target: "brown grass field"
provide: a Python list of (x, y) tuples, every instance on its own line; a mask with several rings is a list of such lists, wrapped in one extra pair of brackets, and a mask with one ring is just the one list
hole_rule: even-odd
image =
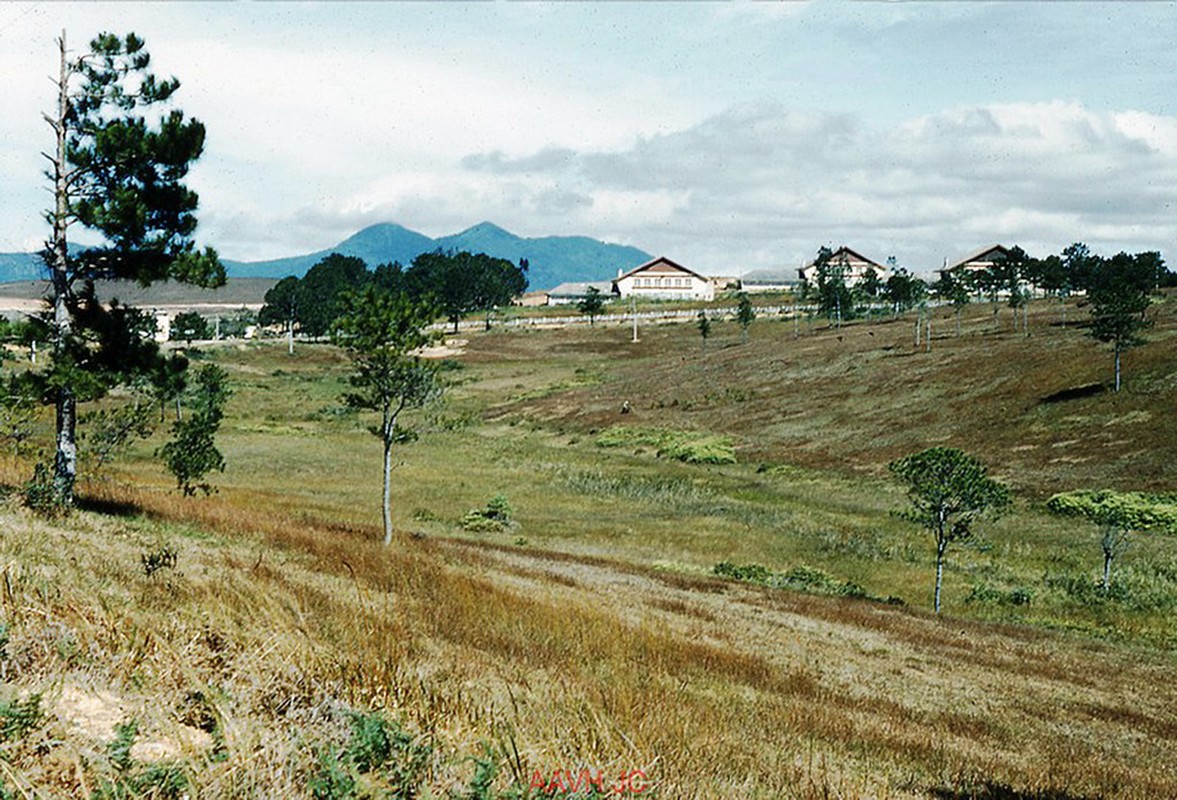
[[(36, 518), (13, 501), (1, 512), (0, 785), (10, 797), (587, 797), (589, 793), (529, 788), (537, 772), (548, 784), (556, 771), (641, 775), (644, 780), (602, 795), (677, 798), (999, 798), (1055, 800), (1177, 797), (1176, 543), (1165, 536), (1142, 537), (1116, 566), (1125, 593), (1108, 600), (1090, 590), (1099, 565), (1096, 531), (1045, 515), (1040, 501), (1055, 490), (1102, 486), (1172, 492), (1177, 358), (1173, 300), (1158, 303), (1148, 345), (1126, 354), (1124, 392), (1103, 392), (1112, 359), (1074, 323), (1084, 315), (1072, 305), (1065, 329), (1053, 303), (1033, 306), (1028, 338), (984, 306), (968, 309), (959, 339), (950, 316), (937, 312), (931, 353), (913, 348), (912, 318), (843, 327), (758, 320), (747, 345), (727, 322), (704, 348), (690, 324), (646, 327), (635, 345), (626, 327), (472, 334), (452, 360), (447, 404), (415, 415), (421, 439), (400, 449), (395, 481), (398, 540), (379, 546), (379, 445), (339, 403), (347, 363), (329, 346), (220, 348), (205, 354), (229, 370), (235, 391), (220, 441), (229, 463), (212, 498), (181, 498), (151, 455), (162, 432), (84, 488), (85, 509), (57, 522)], [(986, 525), (979, 543), (950, 551), (944, 615), (929, 613), (931, 541), (889, 512), (904, 505), (902, 492), (885, 478), (889, 459), (935, 444), (954, 444), (982, 457), (1018, 497), (1014, 512)], [(619, 425), (690, 430), (731, 437), (739, 463), (701, 466), (657, 458), (649, 447), (599, 448), (597, 434)], [(719, 580), (710, 567), (725, 560), (783, 571), (804, 566), (892, 603)], [(377, 711), (409, 735), (379, 767), (363, 763), (352, 721)], [(498, 493), (510, 497), (516, 523), (503, 532), (466, 532), (460, 518)], [(0, 467), (3, 483), (18, 486), (32, 470), (12, 457)], [(117, 723), (139, 724), (129, 753), (113, 745)], [(491, 789), (477, 783), (489, 763), (498, 770)], [(164, 552), (175, 562), (146, 569)], [(1016, 588), (1033, 600), (1008, 603)]]

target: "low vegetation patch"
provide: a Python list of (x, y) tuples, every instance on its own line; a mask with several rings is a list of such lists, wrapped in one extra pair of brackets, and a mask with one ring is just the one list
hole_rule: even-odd
[(901, 599), (890, 597), (884, 598), (873, 596), (858, 584), (848, 581), (841, 581), (823, 570), (802, 565), (783, 572), (775, 572), (760, 564), (739, 564), (726, 561), (717, 564), (711, 569), (714, 575), (755, 584), (813, 594), (855, 598), (902, 604)]
[(602, 447), (653, 447), (659, 457), (669, 458), (687, 463), (706, 464), (733, 464), (737, 461), (730, 437), (700, 432), (656, 428), (617, 426), (605, 431), (597, 437), (596, 444)]

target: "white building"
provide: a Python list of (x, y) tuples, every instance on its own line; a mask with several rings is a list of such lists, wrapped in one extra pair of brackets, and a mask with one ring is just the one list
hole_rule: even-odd
[(652, 299), (673, 300), (703, 300), (710, 301), (714, 299), (715, 289), (711, 279), (684, 267), (664, 257), (659, 257), (637, 267), (627, 273), (621, 274), (612, 282), (616, 292), (622, 298), (633, 296)]

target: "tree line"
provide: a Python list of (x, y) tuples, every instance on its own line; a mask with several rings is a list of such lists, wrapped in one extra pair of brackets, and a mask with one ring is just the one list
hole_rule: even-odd
[(258, 318), (261, 325), (280, 325), (292, 339), (295, 332), (307, 337), (326, 337), (333, 333), (343, 312), (347, 295), (364, 291), (370, 286), (391, 294), (405, 294), (430, 305), (438, 316), (450, 321), (456, 333), (460, 318), (475, 312), (487, 313), (487, 327), (494, 309), (507, 305), (526, 290), (528, 263), (525, 258), (517, 264), (482, 253), (438, 251), (419, 254), (407, 269), (398, 263), (377, 265), (372, 271), (361, 258), (333, 253), (312, 266), (302, 278), (291, 276), (282, 279), (267, 292)]
[(1109, 258), (1093, 253), (1087, 245), (1077, 242), (1046, 258), (1034, 258), (1016, 246), (984, 268), (944, 270), (931, 285), (889, 260), (890, 274), (884, 282), (876, 270), (868, 269), (860, 280), (849, 281), (850, 266), (843, 255), (837, 259), (827, 246), (820, 249), (815, 260), (816, 278), (802, 286), (802, 299), (814, 303), (819, 314), (829, 317), (831, 326), (839, 327), (843, 320), (866, 314), (879, 305), (884, 305), (896, 316), (915, 307), (924, 308), (930, 299), (951, 306), (955, 312), (958, 336), (962, 309), (977, 299), (990, 302), (996, 324), (1003, 299), (1012, 311), (1015, 331), (1019, 325), (1028, 336), (1028, 306), (1033, 297), (1040, 294), (1058, 299), (1065, 326), (1066, 300), (1073, 295), (1083, 295), (1090, 314), (1089, 333), (1096, 340), (1113, 346), (1114, 390), (1121, 390), (1121, 357), (1124, 350), (1143, 344), (1142, 331), (1151, 325), (1147, 315), (1153, 294), (1163, 288), (1177, 286), (1177, 275), (1168, 269), (1159, 251), (1121, 252)]

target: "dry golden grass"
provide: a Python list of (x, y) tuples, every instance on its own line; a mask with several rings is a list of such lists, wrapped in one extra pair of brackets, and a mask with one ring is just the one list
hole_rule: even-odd
[[(122, 517), (79, 512), (66, 524), (48, 524), (16, 511), (5, 512), (3, 613), (11, 631), (6, 675), (17, 692), (43, 691), (56, 716), (28, 739), (8, 747), (9, 785), (44, 797), (84, 795), (111, 773), (101, 736), (80, 726), (76, 705), (140, 720), (140, 754), (180, 760), (200, 797), (307, 797), (318, 745), (344, 740), (341, 708), (383, 709), (438, 744), (430, 786), (439, 793), (469, 778), (462, 757), (488, 741), (507, 768), (501, 784), (564, 768), (643, 769), (665, 798), (765, 797), (974, 797), (1005, 786), (1013, 797), (1162, 797), (1177, 794), (1177, 724), (1169, 690), (1177, 670), (1170, 657), (1038, 631), (948, 620), (886, 606), (777, 592), (617, 562), (455, 540), (401, 540), (387, 550), (373, 543), (375, 531), (328, 529), (269, 512), (253, 514), (217, 497), (191, 502), (172, 495), (104, 485), (87, 495), (92, 504), (125, 510)], [(145, 576), (138, 556), (165, 542), (178, 551), (178, 568)], [(192, 725), (194, 697), (209, 706), (224, 750)]]

